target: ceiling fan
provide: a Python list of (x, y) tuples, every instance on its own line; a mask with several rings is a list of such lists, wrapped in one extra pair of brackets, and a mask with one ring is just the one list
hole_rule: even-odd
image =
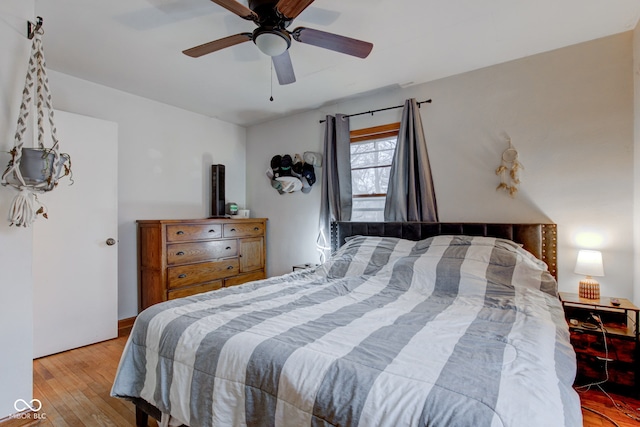
[(183, 51), (183, 53), (191, 57), (198, 57), (248, 41), (253, 41), (260, 51), (271, 57), (280, 85), (292, 84), (296, 80), (290, 56), (288, 52), (292, 39), (304, 44), (308, 44), (361, 58), (366, 58), (373, 48), (373, 44), (368, 42), (300, 26), (292, 31), (287, 30), (295, 18), (315, 0), (248, 0), (249, 8), (235, 0), (210, 0), (244, 19), (252, 21), (258, 26), (252, 33), (246, 32), (230, 36), (203, 44)]

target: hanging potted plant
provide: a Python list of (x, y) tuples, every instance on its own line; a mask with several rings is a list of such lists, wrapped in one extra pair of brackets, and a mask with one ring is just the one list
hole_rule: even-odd
[[(31, 55), (28, 68), (15, 138), (14, 148), (10, 151), (11, 159), (1, 179), (0, 184), (16, 188), (19, 192), (11, 205), (9, 219), (12, 225), (27, 226), (33, 223), (39, 213), (46, 218), (47, 214), (46, 207), (37, 199), (37, 194), (53, 190), (62, 177), (69, 175), (71, 180), (71, 160), (69, 155), (59, 151), (59, 144), (54, 123), (54, 115), (46, 72), (41, 38), (44, 31), (40, 28), (34, 34)], [(34, 102), (37, 106), (37, 146), (33, 148), (24, 147), (24, 135), (26, 130), (30, 108)], [(48, 110), (49, 128), (53, 144), (52, 148), (46, 148), (44, 144), (44, 107)], [(32, 95), (34, 87), (36, 92)]]
[[(57, 184), (58, 180), (63, 177), (71, 174), (71, 161), (70, 156), (66, 153), (60, 153), (56, 163), (56, 152), (49, 148), (30, 148), (22, 147), (22, 155), (19, 164), (19, 171), (24, 181), (25, 185), (39, 187), (44, 191), (51, 191)], [(11, 151), (12, 158), (10, 164), (15, 162), (17, 151), (15, 147)], [(14, 178), (18, 179), (14, 172)]]

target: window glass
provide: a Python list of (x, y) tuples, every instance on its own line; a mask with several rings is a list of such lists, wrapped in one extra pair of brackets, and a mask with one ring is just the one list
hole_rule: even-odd
[(383, 221), (385, 200), (389, 179), (390, 170), (396, 144), (397, 136), (387, 137), (355, 142), (351, 143), (352, 190), (353, 200), (352, 221)]

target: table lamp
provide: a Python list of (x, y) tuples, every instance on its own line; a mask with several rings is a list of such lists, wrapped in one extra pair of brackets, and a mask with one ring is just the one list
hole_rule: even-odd
[(574, 273), (587, 276), (579, 282), (579, 295), (581, 298), (592, 299), (600, 299), (599, 283), (591, 276), (604, 276), (602, 254), (600, 251), (592, 250), (579, 250)]

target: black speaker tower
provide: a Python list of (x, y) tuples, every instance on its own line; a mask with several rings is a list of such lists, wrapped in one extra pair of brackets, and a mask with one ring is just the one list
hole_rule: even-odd
[(211, 213), (212, 217), (225, 217), (225, 165), (212, 165), (212, 208)]

